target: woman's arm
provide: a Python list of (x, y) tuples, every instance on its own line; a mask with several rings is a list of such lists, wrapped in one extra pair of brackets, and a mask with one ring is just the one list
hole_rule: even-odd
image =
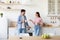
[(30, 19), (29, 21), (30, 21), (34, 24), (36, 23), (34, 21)]

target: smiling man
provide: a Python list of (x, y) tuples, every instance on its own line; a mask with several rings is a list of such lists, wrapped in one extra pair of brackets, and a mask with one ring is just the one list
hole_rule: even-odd
[(22, 9), (21, 8), (21, 13), (18, 19), (18, 30), (19, 34), (22, 33), (26, 33), (28, 31), (26, 30), (28, 26), (29, 29), (29, 27), (26, 16), (25, 15), (26, 10)]

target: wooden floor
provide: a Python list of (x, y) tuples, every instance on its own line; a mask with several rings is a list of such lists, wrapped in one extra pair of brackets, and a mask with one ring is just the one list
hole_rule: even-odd
[(43, 39), (40, 37), (24, 37), (20, 38), (16, 36), (12, 37), (11, 35), (8, 40), (60, 40), (60, 36), (55, 36), (49, 39)]

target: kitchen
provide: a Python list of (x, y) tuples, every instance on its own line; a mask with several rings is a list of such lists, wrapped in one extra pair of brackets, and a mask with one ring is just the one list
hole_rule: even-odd
[[(5, 38), (5, 35), (7, 39), (9, 35), (10, 36), (15, 36), (16, 34), (16, 30), (18, 17), (20, 15), (20, 11), (21, 9), (25, 9), (26, 11), (27, 20), (31, 19), (30, 18), (34, 20), (34, 13), (37, 11), (39, 11), (44, 22), (45, 23), (53, 26), (49, 27), (47, 27), (47, 26), (42, 28), (42, 34), (46, 33), (52, 35), (52, 36), (57, 35), (57, 36), (60, 35), (60, 18), (58, 17), (60, 17), (59, 13), (60, 11), (56, 11), (59, 10), (59, 7), (57, 8), (58, 5), (55, 5), (58, 4), (58, 1), (60, 0), (56, 1), (58, 0), (53, 1), (55, 0), (52, 1), (53, 3), (50, 2), (50, 4), (48, 0), (0, 0), (0, 15), (2, 12), (3, 16), (4, 17), (0, 17), (1, 20), (0, 21), (1, 22), (0, 25), (1, 26), (4, 27), (5, 31), (4, 32), (3, 28), (0, 30), (3, 30), (3, 34), (1, 33), (2, 31), (0, 31), (1, 35), (3, 35), (4, 34), (3, 38)], [(31, 22), (30, 22), (28, 20), (29, 25), (32, 27), (32, 31), (34, 26)], [(50, 11), (48, 10), (52, 10), (48, 8), (51, 4), (52, 6), (50, 7), (53, 7), (54, 10)], [(56, 4), (54, 5), (53, 6), (54, 3)], [(27, 36), (29, 35), (27, 34), (26, 34)], [(49, 5), (48, 6), (48, 4), (49, 4)], [(32, 16), (32, 17), (31, 18), (31, 16)], [(2, 24), (3, 24), (3, 25), (2, 26)], [(56, 24), (57, 24), (57, 25), (56, 26)], [(2, 27), (0, 27), (0, 28), (1, 28)], [(22, 35), (23, 35), (23, 34), (22, 33)]]

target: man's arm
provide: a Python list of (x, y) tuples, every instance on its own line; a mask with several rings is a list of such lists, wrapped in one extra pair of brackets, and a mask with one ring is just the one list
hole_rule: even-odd
[(21, 18), (21, 16), (19, 16), (18, 19), (18, 24), (22, 23)]
[(26, 26), (28, 26), (29, 27), (26, 16), (25, 15), (25, 20)]
[(26, 15), (25, 18), (26, 22), (25, 22), (28, 29), (29, 31), (31, 27), (29, 25), (27, 21)]

